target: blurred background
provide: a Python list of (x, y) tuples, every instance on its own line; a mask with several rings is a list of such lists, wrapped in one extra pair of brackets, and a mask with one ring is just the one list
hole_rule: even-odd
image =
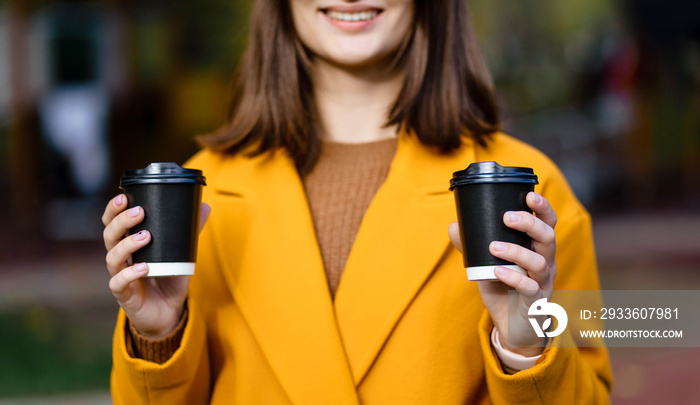
[[(107, 200), (118, 193), (118, 178), (123, 170), (143, 167), (151, 161), (183, 162), (198, 149), (192, 136), (215, 130), (225, 120), (229, 81), (246, 41), (250, 0), (98, 1), (0, 0), (0, 305), (0, 404), (107, 404), (112, 330), (117, 308), (107, 286), (100, 218)], [(559, 164), (581, 201), (592, 211), (603, 289), (700, 289), (700, 2), (696, 0), (529, 0), (470, 0), (469, 6), (482, 46), (495, 79), (504, 110), (506, 131), (542, 149)], [(618, 404), (669, 403), (687, 404), (700, 402), (695, 384), (699, 377), (700, 349), (611, 349), (616, 380), (612, 401)]]

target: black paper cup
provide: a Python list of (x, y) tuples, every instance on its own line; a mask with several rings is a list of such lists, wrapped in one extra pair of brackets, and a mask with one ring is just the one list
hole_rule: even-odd
[(129, 230), (130, 236), (145, 229), (151, 233), (151, 240), (149, 244), (135, 252), (132, 256), (133, 263), (147, 262), (149, 268), (147, 276), (193, 275), (195, 267), (202, 188), (206, 183), (201, 170), (185, 169), (174, 163), (151, 163), (147, 168), (125, 171), (120, 182), (120, 187), (126, 195), (129, 207), (141, 206), (145, 214), (144, 221)]
[(469, 280), (496, 280), (494, 270), (498, 265), (526, 274), (525, 270), (513, 263), (498, 258), (490, 254), (489, 246), (492, 241), (510, 242), (531, 249), (531, 238), (525, 233), (511, 229), (504, 224), (503, 217), (506, 211), (521, 211), (532, 212), (526, 203), (526, 196), (538, 184), (537, 177), (531, 168), (521, 167), (504, 167), (495, 162), (472, 163), (464, 170), (453, 173), (449, 189), (454, 191), (464, 262)]

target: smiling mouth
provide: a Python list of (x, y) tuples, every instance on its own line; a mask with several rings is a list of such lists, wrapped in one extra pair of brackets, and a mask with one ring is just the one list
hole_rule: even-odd
[(373, 9), (354, 12), (343, 12), (331, 9), (323, 9), (322, 12), (332, 20), (346, 22), (359, 22), (368, 21), (372, 20), (378, 16), (383, 10), (379, 9)]

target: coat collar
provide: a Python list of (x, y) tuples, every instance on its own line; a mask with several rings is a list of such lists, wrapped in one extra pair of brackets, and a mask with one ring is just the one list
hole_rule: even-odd
[[(235, 157), (226, 160), (212, 186), (222, 210), (213, 225), (217, 247), (224, 267), (227, 283), (270, 363), (294, 403), (309, 403), (357, 404), (358, 400), (355, 387), (360, 384), (397, 323), (415, 296), (428, 279), (448, 246), (447, 225), (456, 218), (453, 198), (448, 188), (452, 172), (465, 168), (474, 158), (474, 147), (469, 139), (457, 152), (445, 155), (420, 144), (416, 137), (402, 134), (387, 179), (378, 192), (365, 215), (346, 265), (335, 300), (331, 300), (311, 216), (302, 183), (291, 159), (283, 152), (253, 158)], [(238, 242), (235, 256), (227, 247), (231, 240)]]
[(469, 142), (453, 154), (446, 155), (424, 146), (414, 136), (403, 136), (399, 142), (397, 152), (384, 185), (379, 190), (365, 215), (346, 265), (334, 303), (339, 328), (355, 382), (359, 385), (412, 300), (426, 282), (450, 244), (447, 232), (448, 224), (456, 219), (453, 194), (447, 189), (453, 172), (465, 168), (473, 159), (474, 151)]

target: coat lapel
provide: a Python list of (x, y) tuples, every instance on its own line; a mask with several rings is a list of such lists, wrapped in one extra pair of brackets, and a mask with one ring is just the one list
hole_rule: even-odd
[(359, 385), (408, 306), (432, 273), (450, 243), (447, 232), (448, 225), (457, 219), (453, 195), (448, 189), (452, 173), (465, 168), (474, 158), (474, 148), (469, 140), (456, 152), (446, 155), (422, 146), (414, 136), (402, 135), (387, 179), (378, 192), (365, 215), (346, 265), (334, 303), (338, 325), (355, 383)]
[(218, 214), (212, 224), (216, 246), (229, 288), (286, 392), (294, 404), (359, 404), (356, 390), (402, 315), (430, 276), (449, 245), (446, 226), (456, 218), (453, 196), (448, 187), (452, 173), (465, 167), (474, 160), (474, 148), (469, 140), (455, 153), (443, 155), (421, 145), (414, 136), (402, 135), (387, 179), (378, 192), (365, 215), (346, 265), (335, 301), (331, 301), (312, 220), (302, 183), (291, 160), (282, 152), (266, 157), (226, 159), (216, 178), (211, 182)]
[(213, 185), (217, 200), (217, 221), (213, 224), (218, 253), (224, 266), (224, 272), (234, 298), (288, 395), (294, 404), (358, 404), (355, 387), (339, 334), (311, 217), (303, 187), (292, 161), (284, 153), (279, 152), (270, 157), (242, 158), (227, 159)]

